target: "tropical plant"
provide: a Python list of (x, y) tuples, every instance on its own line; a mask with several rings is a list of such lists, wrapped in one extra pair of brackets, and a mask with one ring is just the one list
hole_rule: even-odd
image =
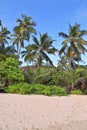
[(66, 96), (67, 94), (64, 88), (62, 88), (54, 86), (49, 86), (38, 84), (29, 84), (21, 82), (22, 83), (14, 84), (16, 85), (11, 85), (7, 88), (6, 89), (7, 94), (8, 93), (12, 93), (27, 94), (37, 94), (51, 96), (55, 95), (58, 96)]
[(25, 71), (24, 70), (24, 74), (25, 82), (32, 84), (34, 80), (35, 76), (33, 68), (29, 68), (29, 70)]
[(33, 22), (32, 17), (29, 17), (25, 15), (21, 15), (22, 17), (22, 19), (19, 18), (17, 19), (18, 25), (14, 27), (13, 32), (14, 30), (14, 34), (11, 35), (15, 38), (12, 39), (13, 45), (17, 45), (17, 50), (18, 56), (19, 58), (21, 48), (25, 47), (24, 46), (24, 41), (26, 41), (24, 40), (29, 41), (31, 33), (32, 34), (36, 34), (36, 30), (33, 28), (37, 25), (35, 24), (37, 23)]
[(18, 18), (17, 21), (19, 23), (18, 26), (17, 26), (13, 29), (17, 31), (17, 29), (19, 33), (20, 31), (20, 34), (26, 36), (25, 38), (29, 41), (30, 35), (31, 34), (36, 34), (36, 31), (34, 27), (36, 26), (36, 24), (33, 20), (31, 16), (27, 16), (22, 14), (22, 16), (21, 14), (22, 19)]
[(87, 41), (83, 39), (82, 35), (83, 37), (86, 33), (87, 35), (87, 31), (83, 30), (80, 30), (80, 25), (79, 24), (75, 24), (74, 26), (69, 25), (69, 34), (68, 34), (61, 32), (60, 31), (59, 36), (61, 36), (66, 39), (62, 42), (62, 46), (63, 45), (59, 52), (59, 55), (63, 54), (62, 53), (68, 57), (70, 66), (71, 66), (72, 62), (72, 59), (74, 58), (74, 54), (75, 55), (79, 57), (81, 57), (81, 54), (85, 54), (86, 51), (87, 53), (87, 48), (86, 50), (85, 45), (87, 45)]
[(51, 84), (50, 83), (50, 81), (52, 77), (51, 75), (53, 75), (51, 74), (57, 72), (55, 71), (56, 69), (52, 67), (44, 66), (40, 66), (42, 67), (38, 67), (36, 68), (32, 67), (30, 68), (29, 66), (29, 70), (26, 72), (24, 72), (25, 77), (25, 81), (29, 83), (37, 83), (47, 85)]
[(27, 66), (28, 64), (29, 63), (33, 65), (36, 64), (37, 58), (37, 52), (35, 50), (31, 50), (31, 46), (28, 46), (23, 49), (26, 49), (21, 52), (21, 57), (24, 58), (24, 62), (27, 62)]
[(58, 61), (57, 67), (58, 69), (61, 68), (63, 69), (66, 68), (68, 61), (67, 62), (67, 57), (65, 56), (61, 56), (61, 57)]
[(83, 94), (81, 90), (73, 90), (71, 93), (71, 94), (82, 95)]
[[(8, 35), (10, 35), (10, 31), (5, 27), (3, 25), (1, 21), (0, 22), (0, 28), (1, 26), (0, 35), (0, 54), (4, 54), (2, 55), (6, 54), (7, 48), (6, 50), (7, 47), (7, 43), (8, 45), (9, 40), (11, 40), (11, 37)], [(10, 50), (11, 50), (9, 46), (8, 48)]]
[(0, 62), (0, 72), (1, 80), (0, 78), (1, 82), (3, 78), (4, 85), (6, 88), (9, 84), (9, 82), (14, 82), (12, 83), (19, 81), (23, 81), (24, 79), (23, 71), (18, 67), (19, 64), (17, 60), (13, 58), (6, 58), (6, 59)]
[(80, 77), (80, 73), (83, 72), (83, 69), (81, 68), (72, 69), (69, 65), (67, 68), (63, 73), (65, 73), (65, 77), (64, 78), (66, 87), (66, 91), (70, 90), (68, 89), (74, 90), (74, 86), (76, 79), (78, 79)]
[[(29, 56), (27, 52), (26, 56), (28, 56), (27, 61), (30, 60), (31, 55), (30, 54), (31, 52), (33, 55), (33, 59), (36, 60), (37, 60), (37, 65), (40, 66), (42, 65), (44, 60), (49, 63), (49, 65), (53, 66), (53, 62), (52, 61), (47, 54), (56, 54), (54, 53), (58, 50), (52, 45), (54, 41), (50, 36), (49, 37), (47, 33), (46, 33), (42, 35), (40, 33), (40, 40), (37, 39), (37, 37), (33, 36), (33, 41), (34, 43), (28, 46), (26, 49), (29, 49), (30, 51)], [(28, 51), (29, 50), (25, 51), (28, 52)]]

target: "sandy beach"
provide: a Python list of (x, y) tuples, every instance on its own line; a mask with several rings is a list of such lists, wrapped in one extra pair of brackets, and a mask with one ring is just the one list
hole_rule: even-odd
[(60, 97), (54, 96), (50, 97), (41, 95), (27, 95), (9, 94), (0, 94), (0, 130), (87, 130), (87, 96), (81, 95), (83, 96), (76, 95), (64, 96)]

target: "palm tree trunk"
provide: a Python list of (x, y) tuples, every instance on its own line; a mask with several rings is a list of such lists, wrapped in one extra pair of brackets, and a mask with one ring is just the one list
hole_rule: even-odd
[(69, 65), (71, 69), (71, 67), (72, 57), (70, 57), (69, 60)]

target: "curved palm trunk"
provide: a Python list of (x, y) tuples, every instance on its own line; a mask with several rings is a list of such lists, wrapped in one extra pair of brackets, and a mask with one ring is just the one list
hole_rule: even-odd
[(41, 49), (39, 54), (38, 65), (39, 66), (43, 65), (42, 64), (42, 49)]
[(17, 57), (19, 61), (19, 42), (17, 45)]

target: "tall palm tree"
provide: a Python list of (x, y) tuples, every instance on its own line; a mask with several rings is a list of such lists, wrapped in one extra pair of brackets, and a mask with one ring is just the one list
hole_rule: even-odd
[(0, 54), (1, 52), (4, 56), (5, 50), (5, 48), (9, 42), (10, 39), (11, 41), (11, 37), (9, 36), (10, 32), (7, 28), (3, 26), (1, 20), (0, 23)]
[(0, 21), (0, 61), (4, 60), (6, 57), (13, 56), (15, 57), (15, 51), (16, 51), (12, 45), (9, 46), (9, 42), (11, 41), (10, 33), (11, 34), (9, 30), (5, 27), (3, 25), (1, 19)]
[[(33, 36), (33, 41), (34, 43), (28, 46), (28, 50), (29, 48), (33, 54), (35, 59), (37, 59), (37, 63), (39, 67), (40, 66), (42, 65), (42, 61), (44, 60), (50, 64), (48, 65), (53, 65), (53, 62), (52, 61), (47, 54), (56, 54), (54, 53), (58, 50), (52, 45), (54, 41), (55, 40), (51, 40), (53, 39), (49, 36), (48, 35), (46, 32), (45, 34), (41, 35), (40, 33), (40, 40), (37, 39), (37, 37)], [(29, 60), (28, 58), (27, 60)], [(30, 58), (30, 55), (29, 56)]]
[(13, 40), (12, 39), (14, 45), (17, 45), (18, 58), (19, 57), (21, 48), (25, 47), (24, 46), (24, 41), (26, 41), (24, 40), (29, 41), (31, 33), (32, 34), (36, 34), (36, 31), (34, 27), (36, 26), (36, 24), (32, 19), (32, 17), (29, 17), (25, 15), (21, 15), (22, 19), (18, 18), (17, 21), (18, 25), (14, 27), (13, 32), (14, 30), (14, 34), (12, 36), (14, 37)]
[(85, 54), (86, 51), (87, 53), (87, 48), (86, 50), (85, 45), (87, 45), (87, 41), (83, 39), (83, 36), (87, 34), (87, 31), (83, 30), (80, 30), (80, 25), (79, 24), (75, 24), (74, 26), (69, 25), (69, 34), (68, 34), (61, 32), (60, 31), (59, 36), (61, 36), (65, 39), (62, 43), (62, 47), (59, 52), (59, 55), (62, 55), (62, 53), (65, 54), (67, 54), (67, 58), (68, 56), (70, 66), (71, 66), (72, 60), (72, 59), (74, 56), (75, 55), (79, 56), (80, 58), (81, 54)]
[(19, 33), (15, 31), (15, 33), (10, 36), (14, 37), (13, 39), (12, 37), (12, 42), (14, 47), (16, 44), (17, 54), (18, 60), (20, 58), (20, 54), (21, 46), (23, 48), (24, 41), (24, 37), (21, 37), (20, 33)]
[[(58, 67), (60, 67), (64, 69), (66, 69), (67, 66), (69, 62), (69, 60), (66, 53), (63, 53), (65, 54), (61, 56), (60, 59), (59, 61), (58, 59)], [(71, 67), (74, 68), (78, 67), (79, 65), (79, 61), (82, 61), (83, 63), (83, 61), (80, 56), (74, 55), (73, 56), (71, 62)]]

